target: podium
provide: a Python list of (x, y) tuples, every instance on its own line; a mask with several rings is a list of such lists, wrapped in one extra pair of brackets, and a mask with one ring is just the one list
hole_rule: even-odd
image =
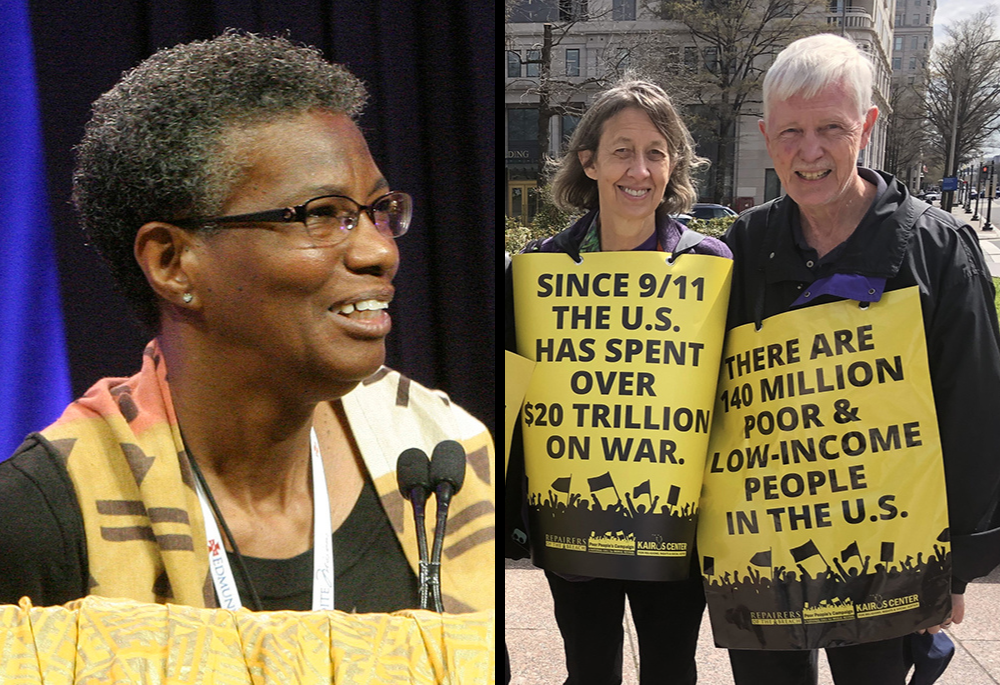
[(435, 684), (476, 685), (495, 682), (495, 611), (456, 615), (414, 610), (385, 614), (347, 614), (339, 611), (295, 612), (252, 612), (140, 603), (92, 596), (60, 607), (33, 607), (27, 597), (18, 605), (0, 605), (0, 681), (6, 685), (67, 685), (96, 683), (234, 685), (276, 683), (329, 683), (357, 685)]

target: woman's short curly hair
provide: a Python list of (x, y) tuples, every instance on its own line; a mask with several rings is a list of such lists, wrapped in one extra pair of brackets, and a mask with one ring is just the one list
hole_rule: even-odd
[(216, 214), (246, 168), (226, 151), (226, 134), (315, 109), (358, 117), (367, 97), (363, 84), (343, 67), (326, 61), (317, 49), (293, 43), (287, 39), (229, 31), (213, 39), (193, 42), (161, 50), (124, 75), (116, 85), (96, 101), (77, 154), (72, 197), (88, 237), (107, 262), (121, 290), (134, 307), (139, 320), (155, 331), (159, 329), (159, 304), (135, 259), (133, 245), (139, 227), (150, 221)]
[(605, 122), (625, 109), (636, 108), (646, 113), (666, 139), (673, 169), (659, 210), (671, 213), (687, 212), (698, 197), (691, 176), (692, 169), (704, 166), (708, 162), (695, 154), (693, 139), (664, 90), (655, 84), (640, 80), (625, 80), (600, 94), (581, 119), (571, 137), (567, 151), (560, 162), (552, 182), (552, 196), (557, 206), (566, 211), (590, 210), (599, 207), (597, 182), (587, 176), (577, 153), (584, 151), (593, 152), (597, 150)]

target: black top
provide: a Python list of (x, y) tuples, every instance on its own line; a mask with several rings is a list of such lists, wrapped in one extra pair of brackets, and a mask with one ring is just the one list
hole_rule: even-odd
[[(335, 609), (358, 613), (389, 612), (406, 608), (419, 608), (418, 584), (387, 518), (380, 505), (372, 483), (366, 474), (364, 486), (350, 515), (333, 534)], [(243, 556), (244, 561), (264, 610), (311, 610), (312, 597), (313, 549), (288, 559), (265, 559)], [(240, 573), (236, 568), (233, 554), (229, 552), (230, 563), (243, 604), (250, 606), (250, 598)]]
[[(37, 433), (28, 437), (12, 458), (0, 464), (0, 604), (14, 604), (27, 595), (37, 607), (60, 604), (88, 595), (88, 569), (86, 541), (81, 512), (67, 471), (58, 453)], [(341, 611), (384, 612), (419, 607), (417, 580), (410, 567), (367, 473), (364, 485), (351, 514), (333, 534), (335, 569), (335, 607)], [(310, 610), (312, 589), (312, 550), (288, 559), (243, 558), (265, 610)], [(245, 606), (251, 605), (238, 569), (232, 568)]]

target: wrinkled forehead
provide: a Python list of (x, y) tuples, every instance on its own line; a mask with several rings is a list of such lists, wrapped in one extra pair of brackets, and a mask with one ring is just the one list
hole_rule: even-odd
[(765, 94), (764, 119), (766, 124), (778, 123), (774, 119), (793, 117), (798, 113), (807, 114), (821, 114), (825, 112), (839, 117), (854, 120), (863, 120), (870, 105), (870, 98), (859, 104), (859, 93), (842, 80), (834, 80), (826, 82), (781, 83), (782, 88), (772, 88)]

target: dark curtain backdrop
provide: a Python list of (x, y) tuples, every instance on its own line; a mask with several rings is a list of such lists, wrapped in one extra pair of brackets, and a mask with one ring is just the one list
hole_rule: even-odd
[(132, 375), (138, 368), (145, 338), (94, 251), (88, 247), (69, 202), (74, 145), (80, 140), (91, 102), (116, 82), (123, 72), (162, 47), (215, 36), (229, 26), (266, 34), (280, 33), (322, 49), (329, 59), (346, 65), (367, 84), (372, 98), (361, 123), (374, 157), (393, 187), (410, 192), (416, 200), (416, 218), (408, 234), (400, 239), (401, 266), (393, 308), (394, 329), (388, 344), (390, 365), (422, 383), (445, 391), (493, 429), (494, 421), (495, 176), (494, 155), (495, 12), (493, 3), (386, 0), (353, 1), (329, 0), (31, 0), (31, 15), (52, 217), (55, 233), (74, 395), (78, 395), (100, 377)]

